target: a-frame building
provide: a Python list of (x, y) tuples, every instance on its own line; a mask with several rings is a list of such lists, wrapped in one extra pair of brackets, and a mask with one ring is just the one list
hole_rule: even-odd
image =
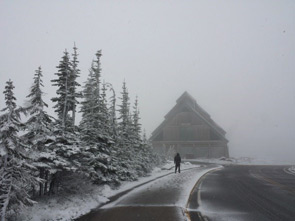
[(192, 96), (185, 91), (176, 102), (176, 104), (165, 117), (165, 119), (152, 134), (150, 141), (151, 141), (155, 151), (168, 155), (173, 155), (177, 152), (181, 154), (182, 157), (187, 159), (202, 158), (210, 158), (229, 157), (229, 153), (227, 145), (228, 141), (225, 137), (226, 132), (213, 121), (208, 113), (200, 107)]

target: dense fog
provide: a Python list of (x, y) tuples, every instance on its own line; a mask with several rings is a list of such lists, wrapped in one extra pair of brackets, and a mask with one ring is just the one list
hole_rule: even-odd
[[(163, 121), (164, 117), (173, 106), (184, 91), (188, 91), (197, 101), (199, 105), (209, 113), (214, 121), (227, 132), (230, 155), (236, 157), (245, 156), (272, 159), (294, 163), (295, 147), (295, 73), (295, 2), (290, 0), (280, 1), (271, 0), (259, 1), (130, 1), (19, 1), (0, 1), (0, 27), (1, 33), (0, 42), (0, 90), (4, 90), (5, 82), (10, 79), (14, 82), (17, 103), (22, 106), (30, 88), (34, 71), (41, 65), (43, 70), (45, 99), (52, 107), (50, 99), (55, 96), (55, 88), (50, 85), (57, 67), (65, 49), (71, 52), (75, 42), (78, 49), (81, 73), (80, 84), (86, 81), (91, 63), (97, 50), (102, 49), (102, 78), (112, 83), (119, 96), (124, 79), (133, 101), (138, 96), (142, 124), (148, 135)], [(0, 108), (4, 108), (4, 96), (0, 96)], [(52, 110), (47, 111), (54, 115)]]

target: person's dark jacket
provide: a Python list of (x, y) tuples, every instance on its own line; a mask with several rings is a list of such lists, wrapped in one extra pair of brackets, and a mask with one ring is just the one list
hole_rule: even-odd
[(177, 165), (180, 165), (181, 161), (181, 158), (179, 154), (177, 154), (174, 159), (174, 163)]

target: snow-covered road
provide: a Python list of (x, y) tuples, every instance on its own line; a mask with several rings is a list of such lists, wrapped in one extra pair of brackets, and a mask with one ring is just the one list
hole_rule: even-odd
[(136, 189), (125, 196), (112, 203), (106, 205), (102, 208), (118, 207), (123, 206), (172, 206), (185, 207), (191, 191), (195, 184), (202, 175), (211, 170), (215, 166), (207, 166), (205, 167), (198, 167), (183, 171), (180, 173), (173, 173), (167, 176), (142, 186)]
[(181, 173), (173, 173), (160, 179), (154, 180), (154, 181), (141, 186), (133, 190), (115, 201), (104, 206), (97, 211), (81, 218), (80, 220), (118, 220), (120, 217), (120, 220), (141, 220), (186, 220), (185, 213), (186, 207), (191, 191), (198, 180), (206, 173), (217, 168), (216, 166), (205, 166), (203, 167), (197, 167), (182, 171)]

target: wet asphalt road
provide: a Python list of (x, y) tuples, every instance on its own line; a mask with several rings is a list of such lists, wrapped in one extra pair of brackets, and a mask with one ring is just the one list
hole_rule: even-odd
[(295, 221), (295, 175), (286, 173), (285, 170), (289, 166), (226, 166), (225, 168), (208, 174), (202, 178), (190, 198), (189, 208), (191, 220), (200, 220), (194, 211), (200, 211), (206, 219), (214, 221), (229, 221), (233, 220), (238, 221), (261, 221), (272, 220), (277, 221), (281, 220), (286, 221)]
[(153, 220), (158, 221), (186, 221), (185, 208), (190, 192), (198, 179), (198, 174), (203, 171), (206, 171), (215, 166), (209, 165), (207, 166), (185, 170), (180, 173), (175, 174), (173, 172), (167, 176), (161, 178), (137, 188), (127, 194), (122, 196), (116, 200), (84, 216), (80, 217), (77, 221), (121, 221), (149, 221)]

